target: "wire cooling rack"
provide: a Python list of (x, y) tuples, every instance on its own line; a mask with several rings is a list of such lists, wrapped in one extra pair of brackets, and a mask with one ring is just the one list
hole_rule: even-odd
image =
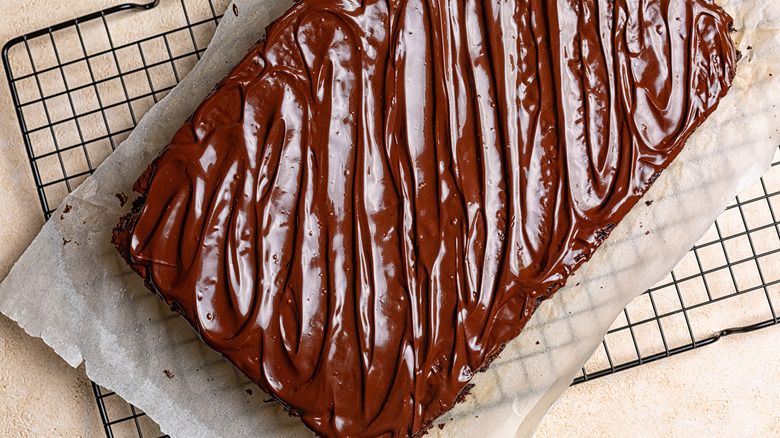
[[(76, 188), (129, 134), (145, 113), (168, 93), (192, 68), (205, 50), (227, 5), (229, 0), (156, 0), (143, 4), (123, 4), (21, 36), (8, 42), (2, 49), (2, 59), (45, 219), (49, 218), (66, 194)], [(159, 427), (140, 410), (127, 403), (113, 392), (92, 383), (98, 407), (107, 437), (161, 436)]]
[[(2, 50), (3, 63), (44, 215), (48, 219), (67, 193), (76, 187), (126, 138), (143, 115), (190, 71), (208, 44), (230, 0), (158, 0), (145, 4), (123, 4), (10, 40)], [(779, 323), (776, 307), (780, 305), (780, 152), (769, 170), (757, 184), (739, 195), (668, 277), (633, 301), (615, 322), (599, 348), (574, 380), (573, 385), (706, 345), (732, 332), (753, 330)], [(93, 383), (98, 408), (108, 437), (160, 436), (159, 428), (144, 413), (115, 394)]]

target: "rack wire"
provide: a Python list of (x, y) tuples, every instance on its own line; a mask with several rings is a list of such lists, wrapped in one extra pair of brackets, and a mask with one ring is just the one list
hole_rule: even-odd
[(752, 331), (778, 324), (778, 306), (780, 302), (780, 193), (780, 151), (776, 150), (770, 169), (751, 187), (739, 194), (686, 256), (664, 279), (631, 302), (613, 324), (599, 347), (574, 380), (573, 385), (707, 345), (727, 335)]
[[(122, 4), (15, 38), (2, 47), (2, 59), (44, 217), (49, 218), (67, 193), (76, 188), (129, 134), (143, 115), (189, 72), (205, 50), (230, 0), (155, 0), (146, 4)], [(778, 152), (768, 173), (755, 185), (739, 195), (668, 277), (633, 301), (612, 326), (599, 348), (574, 380), (576, 384), (707, 345), (730, 333), (753, 330), (777, 324), (780, 293), (780, 156)], [(114, 393), (92, 383), (98, 407), (107, 437), (160, 436), (159, 427), (139, 410)], [(151, 9), (161, 12), (152, 16)]]
[[(144, 4), (123, 4), (87, 15), (12, 39), (2, 48), (2, 60), (44, 216), (48, 220), (67, 193), (76, 188), (129, 134), (145, 113), (168, 93), (192, 68), (205, 50), (215, 31), (229, 0), (155, 0)], [(159, 427), (141, 411), (114, 393), (92, 383), (98, 408), (107, 438), (137, 436), (161, 436)], [(155, 18), (144, 12), (153, 9), (160, 12)], [(129, 23), (143, 18), (143, 23)], [(130, 40), (121, 37), (130, 33)]]

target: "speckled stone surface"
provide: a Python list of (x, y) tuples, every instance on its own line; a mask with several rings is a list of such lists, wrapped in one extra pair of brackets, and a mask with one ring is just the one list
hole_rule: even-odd
[[(780, 360), (776, 346), (780, 344), (780, 326), (753, 333), (727, 338), (713, 345), (571, 388), (543, 421), (537, 437), (665, 436), (780, 436), (780, 380), (777, 376)], [(14, 323), (0, 314), (0, 436), (99, 437), (104, 435), (91, 388), (82, 368), (72, 370), (41, 341), (28, 336)], [(4, 76), (0, 83), (0, 187), (0, 232), (0, 279), (4, 276), (44, 223)], [(122, 2), (118, 1), (65, 2), (54, 0), (0, 1), (4, 26), (0, 26), (0, 44), (20, 34)]]
[(780, 397), (780, 379), (776, 373), (780, 368), (780, 358), (776, 347), (780, 341), (780, 327), (775, 326), (752, 333), (727, 337), (709, 346), (570, 388), (559, 402), (543, 420), (536, 437), (692, 437), (696, 436), (719, 437), (780, 437)]

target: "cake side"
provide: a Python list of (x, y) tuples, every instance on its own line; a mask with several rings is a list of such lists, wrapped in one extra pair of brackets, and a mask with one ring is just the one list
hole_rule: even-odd
[(190, 322), (207, 344), (226, 357), (318, 434), (329, 436), (417, 435), (454, 404), (476, 371), (484, 368), (504, 344), (516, 336), (542, 300), (563, 286), (569, 274), (586, 260), (677, 154), (693, 130), (712, 112), (730, 85), (737, 59), (724, 11), (706, 1), (511, 2), (501, 6), (479, 2), (364, 2), (360, 5), (330, 1), (302, 1), (269, 27), (267, 36), (207, 98), (133, 188), (143, 195), (115, 229), (114, 244), (147, 284)]

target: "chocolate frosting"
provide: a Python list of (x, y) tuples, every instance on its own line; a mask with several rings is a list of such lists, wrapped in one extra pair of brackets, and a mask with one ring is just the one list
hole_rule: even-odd
[(320, 435), (355, 437), (419, 435), (462, 395), (474, 373), (484, 368), (522, 328), (541, 301), (563, 286), (569, 274), (587, 259), (681, 149), (691, 133), (715, 107), (730, 86), (737, 55), (729, 35), (730, 17), (709, 0), (363, 0), (303, 0), (270, 26), (262, 40), (202, 104), (134, 186), (143, 196), (117, 227), (113, 241), (130, 265), (197, 330), (201, 337)]

